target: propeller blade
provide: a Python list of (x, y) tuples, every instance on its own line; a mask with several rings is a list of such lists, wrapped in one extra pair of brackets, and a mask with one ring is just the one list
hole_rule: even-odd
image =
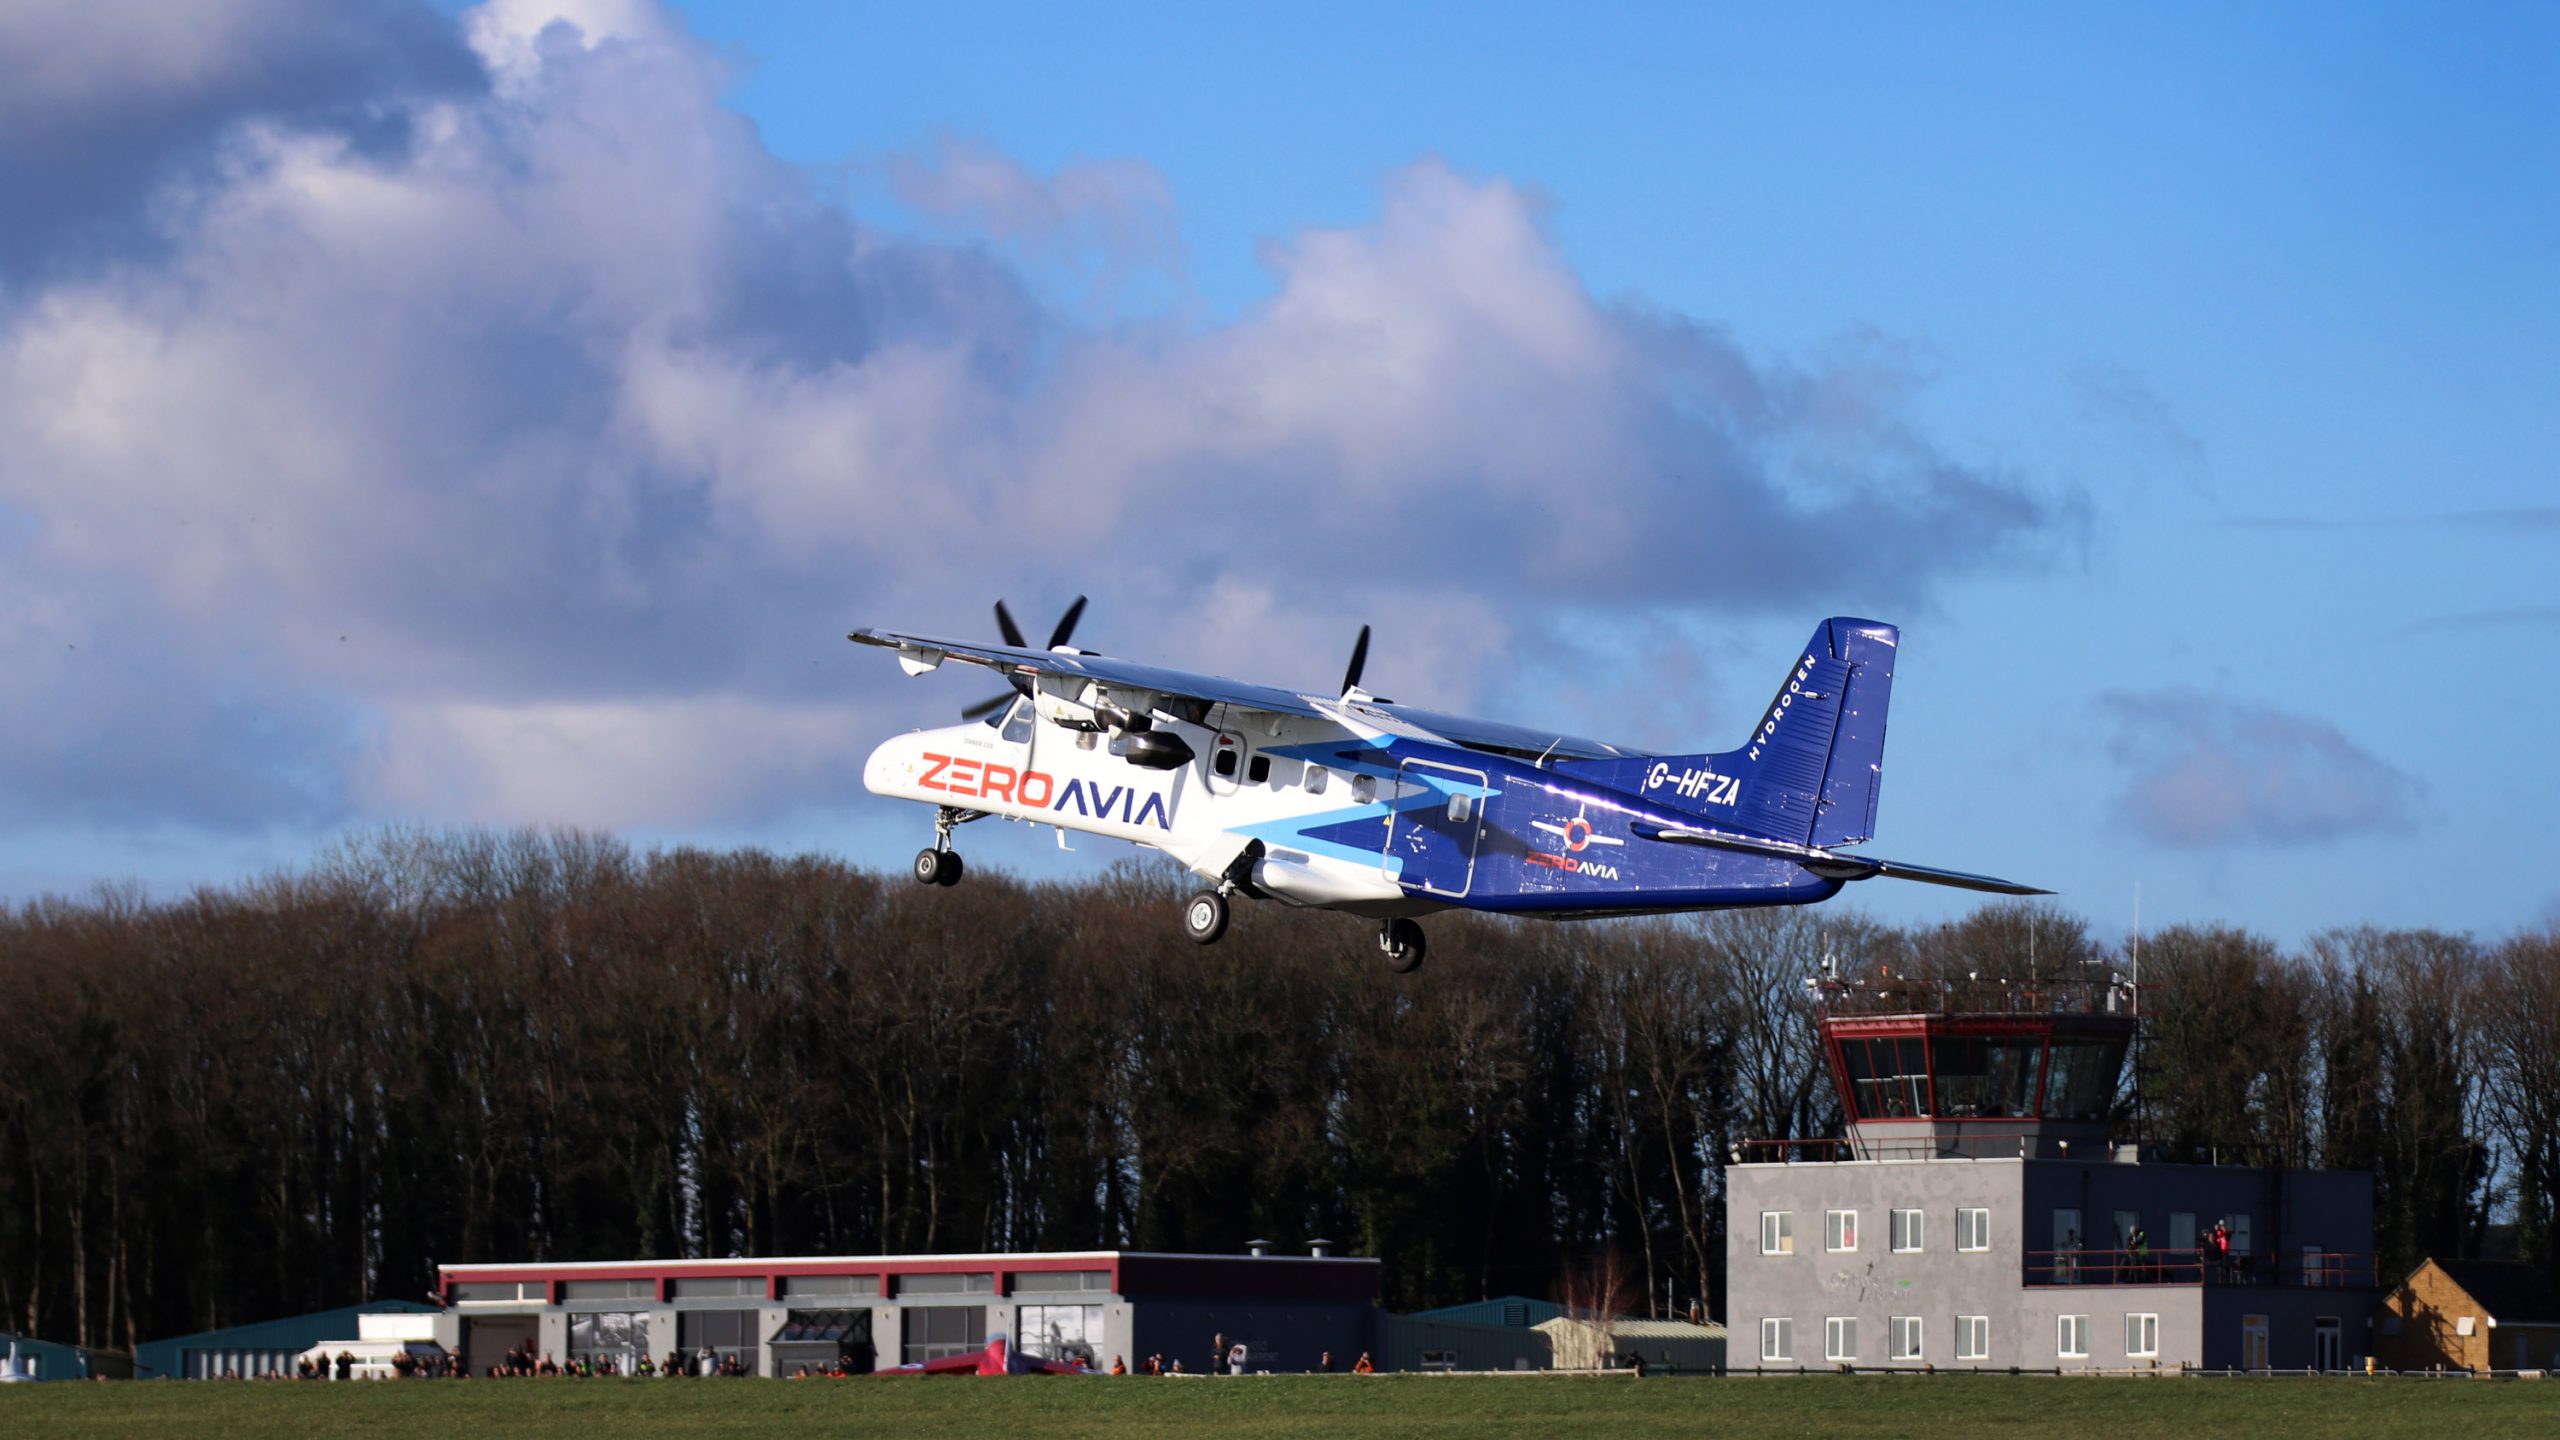
[(1086, 606), (1086, 597), (1081, 595), (1075, 599), (1062, 616), (1050, 636), (1046, 648), (1055, 649), (1067, 643)]
[(1024, 649), (1027, 643), (1022, 633), (1000, 598), (995, 604), (994, 611), (1000, 634), (1008, 646)]
[(999, 709), (1010, 705), (1017, 697), (1014, 692), (1008, 691), (968, 707), (959, 713), (964, 721), (979, 719)]
[(1357, 688), (1365, 667), (1370, 638), (1370, 627), (1365, 624), (1360, 629), (1343, 682), (1342, 693), (1347, 695)]

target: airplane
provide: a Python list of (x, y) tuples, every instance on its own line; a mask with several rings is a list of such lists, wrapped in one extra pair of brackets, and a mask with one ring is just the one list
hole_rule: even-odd
[(1080, 1361), (1050, 1359), (1011, 1348), (1005, 1335), (998, 1333), (991, 1335), (984, 1349), (926, 1362), (913, 1362), (872, 1372), (875, 1377), (960, 1375), (975, 1376), (1047, 1375), (1098, 1376), (1100, 1371)]
[(918, 883), (951, 886), (964, 872), (951, 838), (957, 826), (993, 816), (1112, 838), (1163, 851), (1207, 882), (1181, 909), (1186, 935), (1205, 946), (1224, 935), (1237, 894), (1378, 920), (1378, 944), (1390, 971), (1411, 974), (1427, 950), (1418, 916), (1455, 909), (1555, 918), (1587, 918), (1821, 902), (1851, 882), (1884, 876), (2007, 896), (2053, 893), (2012, 881), (1852, 853), (1873, 834), (1898, 629), (1850, 616), (1821, 621), (1741, 747), (1716, 753), (1658, 754), (1534, 728), (1446, 715), (1384, 699), (1361, 688), (1370, 631), (1362, 626), (1339, 692), (1307, 693), (1154, 667), (1070, 646), (1086, 600), (1078, 596), (1041, 648), (1030, 647), (1002, 601), (994, 607), (1002, 645), (862, 629), (850, 641), (890, 649), (910, 676), (956, 661), (997, 671), (1011, 688), (962, 711), (963, 724), (911, 732), (880, 744), (865, 762), (869, 791), (934, 806), (934, 842), (913, 861)]

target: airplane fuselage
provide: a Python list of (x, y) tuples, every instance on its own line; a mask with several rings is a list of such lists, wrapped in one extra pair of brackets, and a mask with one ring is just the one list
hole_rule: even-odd
[[(1026, 701), (984, 723), (917, 731), (885, 741), (868, 758), (863, 781), (874, 793), (1127, 841), (1161, 850), (1197, 873), (1275, 899), (1379, 918), (1416, 915), (1453, 907), (1568, 917), (1820, 901), (1842, 887), (1789, 861), (1661, 843), (1637, 836), (1632, 824), (1663, 813), (1660, 802), (1503, 755), (1313, 718), (1215, 706), (1195, 725), (1160, 714), (1153, 726), (1184, 741), (1193, 758), (1174, 769), (1146, 769), (1113, 752), (1108, 734), (1043, 720)], [(1718, 778), (1674, 772), (1648, 778), (1647, 789), (1712, 804)]]

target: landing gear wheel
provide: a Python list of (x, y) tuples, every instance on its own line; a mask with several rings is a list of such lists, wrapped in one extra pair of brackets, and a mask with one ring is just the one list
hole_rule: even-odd
[(947, 851), (942, 853), (943, 860), (941, 871), (936, 880), (937, 884), (945, 888), (956, 885), (961, 879), (965, 868), (958, 852)]
[(916, 881), (924, 885), (949, 886), (958, 882), (962, 872), (962, 863), (957, 853), (933, 848), (918, 851), (914, 861), (913, 874)]
[(1213, 891), (1204, 891), (1194, 895), (1186, 902), (1183, 915), (1184, 927), (1188, 938), (1196, 944), (1209, 945), (1222, 937), (1229, 923), (1230, 907), (1225, 897)]
[(1422, 963), (1427, 949), (1424, 935), (1419, 925), (1410, 919), (1398, 918), (1386, 922), (1380, 929), (1379, 946), (1387, 960), (1388, 969), (1397, 974), (1412, 974)]

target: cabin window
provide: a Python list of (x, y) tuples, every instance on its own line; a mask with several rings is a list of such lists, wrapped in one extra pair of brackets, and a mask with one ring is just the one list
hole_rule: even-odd
[(1304, 787), (1308, 794), (1323, 794), (1328, 787), (1328, 773), (1324, 766), (1310, 764), (1304, 768)]
[(1354, 792), (1356, 800), (1363, 805), (1374, 802), (1376, 795), (1376, 779), (1368, 775), (1359, 775), (1354, 779)]
[(1267, 754), (1255, 754), (1250, 759), (1247, 769), (1247, 777), (1250, 783), (1258, 785), (1268, 783), (1271, 772), (1271, 760)]
[(1449, 800), (1447, 808), (1448, 819), (1453, 823), (1464, 824), (1471, 818), (1473, 808), (1472, 797), (1466, 794), (1453, 794)]
[(1232, 779), (1236, 776), (1239, 766), (1238, 752), (1233, 742), (1222, 738), (1219, 743), (1213, 761), (1214, 773), (1221, 778)]

